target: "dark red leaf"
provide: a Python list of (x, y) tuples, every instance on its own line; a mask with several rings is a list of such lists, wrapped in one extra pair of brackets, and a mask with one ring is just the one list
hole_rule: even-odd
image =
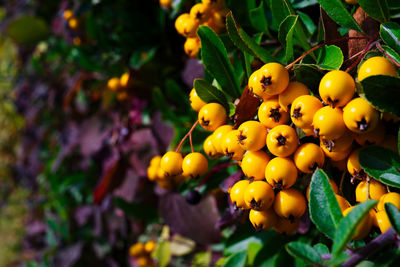
[(259, 103), (260, 103), (260, 99), (255, 96), (254, 95), (249, 89), (247, 85), (242, 94), (239, 102), (236, 107), (235, 112), (233, 116), (234, 128), (236, 128), (243, 122), (253, 118), (255, 115), (257, 111)]

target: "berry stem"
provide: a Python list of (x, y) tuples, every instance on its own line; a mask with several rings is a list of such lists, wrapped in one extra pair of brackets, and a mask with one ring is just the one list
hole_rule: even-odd
[[(175, 151), (175, 152), (179, 152), (180, 149), (183, 143), (189, 135), (191, 141), (191, 134), (199, 122), (198, 119), (193, 125), (186, 135), (183, 137)], [(192, 153), (193, 151), (193, 146), (191, 142)]]
[(189, 137), (191, 149), (192, 153), (194, 153), (194, 151), (192, 139), (192, 134), (190, 131)]
[(367, 179), (367, 193), (366, 200), (367, 202), (370, 198), (370, 178), (368, 175), (366, 179)]
[(210, 170), (210, 171), (203, 179), (199, 184), (197, 187), (198, 190), (203, 184), (207, 182), (212, 175), (216, 172), (222, 169), (224, 169), (228, 167), (236, 165), (236, 163), (232, 163), (228, 162), (229, 163), (224, 163), (214, 167), (214, 168)]
[(288, 71), (291, 68), (299, 61), (312, 52), (325, 45), (331, 44), (335, 43), (352, 39), (371, 39), (371, 37), (365, 36), (355, 36), (353, 37), (344, 37), (325, 42), (314, 47), (304, 53), (298, 58), (294, 61), (285, 67)]
[(362, 51), (362, 52), (357, 59), (352, 65), (345, 70), (345, 72), (348, 72), (358, 64), (366, 53), (375, 45), (376, 45), (378, 41), (373, 42), (373, 39), (370, 39), (366, 46)]
[(376, 46), (380, 52), (384, 54), (390, 61), (398, 67), (400, 67), (400, 63), (399, 65), (389, 54), (385, 52), (379, 43), (377, 43)]
[(365, 246), (357, 250), (353, 253), (350, 254), (350, 258), (346, 261), (344, 262), (342, 266), (345, 267), (355, 266), (356, 265), (364, 259), (371, 256), (372, 255), (380, 249), (391, 243), (395, 242), (398, 237), (392, 227), (385, 232), (380, 235), (374, 239)]
[(342, 196), (343, 196), (343, 185), (346, 172), (347, 171), (343, 171), (340, 182), (339, 187), (339, 191)]

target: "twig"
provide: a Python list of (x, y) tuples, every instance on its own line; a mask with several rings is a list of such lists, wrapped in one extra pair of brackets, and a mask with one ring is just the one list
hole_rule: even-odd
[(380, 249), (389, 244), (396, 241), (398, 237), (392, 227), (385, 232), (374, 239), (369, 243), (367, 245), (351, 254), (349, 259), (345, 262), (343, 263), (342, 267), (349, 267), (357, 265), (360, 262), (364, 259), (368, 257), (369, 257)]
[(343, 184), (346, 172), (347, 171), (343, 171), (340, 182), (339, 187), (339, 191), (342, 196), (343, 196)]
[(360, 62), (362, 58), (373, 46), (377, 44), (378, 41), (373, 42), (373, 39), (371, 39), (367, 44), (365, 48), (363, 49), (361, 54), (353, 64), (344, 71), (347, 72), (348, 72)]
[(380, 52), (384, 54), (388, 59), (398, 67), (400, 67), (400, 63), (399, 65), (389, 54), (385, 52), (379, 43), (377, 43), (376, 46)]
[[(190, 137), (192, 132), (199, 122), (198, 119), (193, 125), (187, 134), (183, 137), (175, 151), (178, 152), (179, 152), (180, 149), (183, 143), (189, 135)], [(193, 151), (193, 148), (192, 149)]]
[(370, 198), (370, 178), (368, 175), (366, 179), (367, 185), (367, 191), (366, 200), (367, 202)]

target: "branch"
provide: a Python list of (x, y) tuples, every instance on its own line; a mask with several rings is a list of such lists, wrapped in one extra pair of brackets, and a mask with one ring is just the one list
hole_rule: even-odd
[(393, 228), (390, 228), (384, 233), (380, 235), (374, 239), (369, 243), (367, 245), (351, 254), (349, 259), (345, 262), (343, 263), (342, 267), (349, 267), (354, 266), (360, 262), (364, 259), (370, 256), (386, 245), (396, 241), (398, 237)]

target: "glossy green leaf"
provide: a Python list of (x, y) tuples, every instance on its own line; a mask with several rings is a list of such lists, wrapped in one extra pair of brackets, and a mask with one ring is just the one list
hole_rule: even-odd
[(326, 70), (336, 70), (340, 69), (344, 59), (343, 54), (340, 48), (334, 45), (326, 45), (317, 50), (317, 64), (319, 68)]
[(306, 28), (310, 35), (314, 34), (314, 33), (316, 30), (317, 29), (315, 24), (314, 22), (309, 15), (300, 11), (297, 11), (297, 13), (299, 16), (301, 20), (304, 24)]
[(400, 234), (400, 211), (391, 203), (385, 203), (385, 210), (391, 224), (393, 228), (397, 233), (398, 234)]
[(343, 216), (335, 195), (330, 185), (328, 177), (324, 171), (318, 168), (314, 173), (312, 177), (311, 182), (309, 201), (310, 218), (321, 232), (325, 234), (332, 239), (334, 238), (336, 228), (340, 221)]
[(343, 27), (349, 28), (355, 30), (359, 32), (363, 32), (363, 31), (360, 26), (355, 20), (349, 12), (344, 5), (344, 1), (340, 0), (318, 0), (318, 1), (321, 6), (333, 20)]
[(391, 59), (392, 60), (398, 64), (400, 65), (400, 56), (395, 50), (390, 47), (386, 45), (382, 45), (381, 47), (385, 52)]
[(400, 78), (389, 76), (381, 75), (377, 75), (368, 77), (361, 81), (365, 98), (374, 106), (382, 111), (386, 111), (400, 117), (400, 106), (398, 103), (398, 99), (400, 99)]
[(287, 244), (285, 247), (289, 254), (293, 256), (294, 257), (299, 258), (307, 264), (312, 264), (310, 265), (317, 264), (322, 264), (322, 260), (319, 254), (314, 248), (307, 244), (303, 243), (299, 241), (295, 241)]
[(371, 200), (359, 204), (354, 207), (347, 216), (344, 217), (340, 222), (336, 230), (333, 242), (332, 251), (332, 256), (335, 257), (340, 255), (347, 245), (351, 240), (357, 227), (360, 223), (363, 218), (368, 215), (370, 209), (371, 209), (376, 205), (377, 201), (375, 200)]
[(229, 109), (228, 103), (225, 96), (222, 91), (219, 90), (204, 79), (195, 79), (193, 85), (196, 91), (196, 92), (199, 96), (204, 102), (209, 103), (213, 102), (218, 103), (222, 105), (226, 108), (227, 112)]
[(389, 149), (383, 147), (377, 146), (368, 146), (361, 149), (359, 153), (359, 161), (362, 167), (366, 173), (376, 179), (385, 184), (396, 187), (400, 188), (400, 174), (398, 170), (400, 167), (400, 156), (395, 152)]
[(223, 44), (221, 40), (212, 29), (206, 26), (200, 26), (197, 33), (201, 41), (201, 54), (203, 62), (205, 67), (215, 78), (221, 86), (224, 92), (234, 98), (239, 98), (241, 94), (240, 93), (240, 88), (239, 83), (234, 73), (234, 70), (228, 58), (226, 49)]
[(379, 31), (381, 38), (388, 46), (392, 48), (398, 53), (400, 53), (400, 25), (397, 23), (393, 22), (389, 22), (380, 25), (380, 31)]
[(263, 247), (263, 244), (257, 243), (249, 243), (247, 250), (247, 259), (248, 265), (252, 266), (254, 265), (254, 261), (257, 255)]
[(362, 9), (371, 17), (378, 21), (383, 22), (389, 21), (390, 15), (389, 9), (388, 5), (387, 0), (358, 0), (358, 2)]
[(257, 31), (262, 32), (268, 35), (270, 35), (270, 33), (268, 27), (268, 23), (267, 18), (265, 12), (264, 1), (261, 1), (260, 5), (258, 7), (251, 10), (250, 9), (250, 13), (249, 18), (252, 24), (252, 25)]
[(171, 247), (170, 242), (166, 240), (163, 240), (158, 243), (156, 248), (152, 255), (153, 255), (156, 260), (157, 258), (158, 266), (162, 267), (166, 267), (170, 261), (171, 257)]
[(6, 32), (7, 32), (8, 36), (12, 38), (16, 42), (21, 45), (34, 45), (48, 36), (49, 30), (47, 25), (43, 19), (36, 17), (27, 15), (23, 16), (17, 18), (13, 20), (8, 24)]
[(329, 249), (326, 245), (321, 243), (318, 243), (313, 246), (313, 248), (321, 255), (328, 254), (330, 253)]
[(293, 35), (295, 27), (296, 24), (298, 20), (298, 16), (292, 15), (288, 15), (285, 20), (283, 20), (279, 27), (278, 36), (278, 38), (285, 50), (285, 56), (286, 62), (292, 60), (293, 56)]
[(247, 256), (247, 250), (245, 251), (238, 252), (236, 253), (231, 255), (223, 265), (223, 267), (244, 267), (246, 266)]
[(227, 16), (227, 28), (229, 32), (229, 35), (236, 46), (240, 49), (248, 53), (257, 57), (265, 63), (271, 62), (275, 62), (277, 61), (267, 50), (263, 48), (244, 31), (235, 21), (231, 12)]

